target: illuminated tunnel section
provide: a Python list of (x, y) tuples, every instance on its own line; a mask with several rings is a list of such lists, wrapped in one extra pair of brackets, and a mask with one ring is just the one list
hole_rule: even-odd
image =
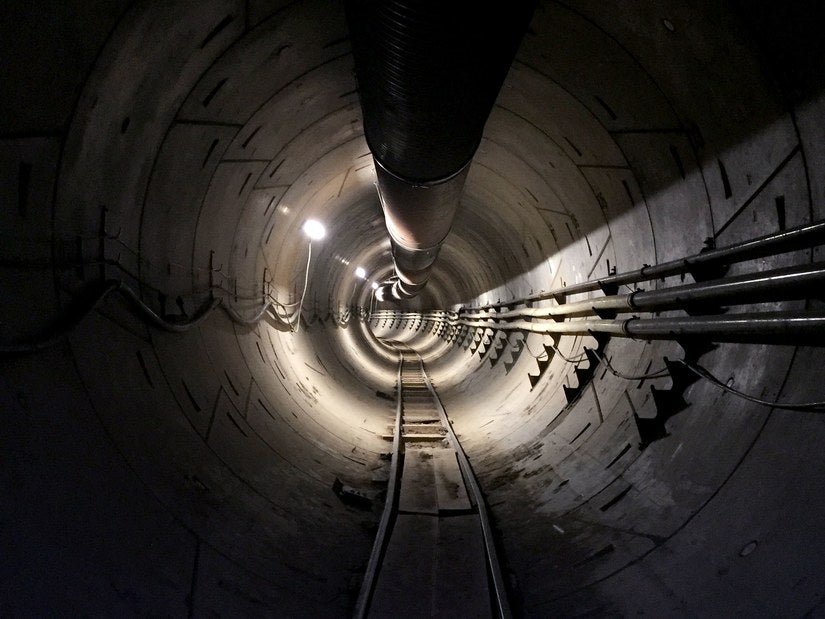
[[(2, 219), (0, 335), (3, 340), (0, 613), (11, 616), (49, 613), (169, 615), (340, 616), (351, 615), (372, 544), (386, 482), (397, 356), (377, 338), (399, 339), (420, 350), (489, 502), (514, 611), (523, 616), (728, 615), (815, 615), (823, 613), (825, 486), (821, 415), (759, 406), (701, 380), (678, 386), (667, 377), (627, 380), (581, 360), (594, 338), (516, 333), (449, 343), (422, 325), (356, 317), (375, 305), (371, 286), (392, 274), (392, 260), (362, 122), (346, 20), (341, 3), (209, 0), (13, 8), (2, 26), (3, 112), (0, 116)], [(773, 4), (660, 2), (629, 6), (541, 1), (487, 123), (453, 227), (422, 295), (393, 308), (411, 312), (514, 302), (540, 292), (681, 257), (824, 218), (825, 160), (819, 8)], [(763, 399), (793, 402), (821, 400), (821, 348), (722, 343), (701, 353), (701, 364), (727, 385)], [(678, 342), (613, 338), (601, 349), (619, 373), (647, 375), (685, 352)], [(653, 441), (640, 435), (638, 420), (657, 417), (657, 393), (669, 392), (685, 404)], [(731, 274), (821, 261), (820, 247), (733, 265)], [(308, 217), (325, 222), (327, 236), (311, 245), (301, 231)], [(813, 291), (810, 299), (767, 304), (764, 309), (822, 308)], [(99, 294), (105, 280), (134, 292), (145, 305), (140, 311), (125, 293)], [(300, 329), (288, 325), (309, 273)], [(266, 294), (280, 303), (255, 323)], [(639, 284), (652, 289), (682, 282), (676, 277)]]

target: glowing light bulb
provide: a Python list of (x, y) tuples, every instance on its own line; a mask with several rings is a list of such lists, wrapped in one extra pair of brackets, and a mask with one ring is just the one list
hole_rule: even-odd
[(323, 224), (317, 220), (313, 219), (307, 219), (302, 228), (304, 233), (312, 240), (320, 240), (324, 238), (327, 233)]
[(366, 272), (364, 268), (359, 266), (355, 269), (355, 273), (356, 277), (360, 279), (364, 279), (366, 276)]

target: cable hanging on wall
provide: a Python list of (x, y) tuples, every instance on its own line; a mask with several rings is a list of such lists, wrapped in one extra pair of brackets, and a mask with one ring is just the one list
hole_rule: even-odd
[(735, 389), (726, 384), (715, 376), (705, 368), (697, 364), (690, 363), (682, 360), (677, 360), (697, 375), (713, 384), (719, 388), (735, 396), (760, 405), (768, 407), (801, 412), (825, 412), (825, 401), (819, 401), (803, 403), (792, 403), (774, 402), (756, 397)]

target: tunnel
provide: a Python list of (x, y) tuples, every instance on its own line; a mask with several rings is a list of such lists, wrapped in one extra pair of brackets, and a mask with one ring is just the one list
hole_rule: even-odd
[[(352, 617), (384, 506), (391, 458), (387, 434), (396, 410), (398, 351), (390, 342), (419, 352), (484, 495), (510, 605), (515, 616), (825, 616), (825, 440), (821, 282), (758, 298), (736, 296), (701, 305), (638, 306), (644, 294), (814, 267), (822, 260), (822, 235), (700, 270), (684, 260), (811, 227), (825, 218), (825, 87), (822, 8), (810, 1), (538, 2), (484, 126), (453, 223), (422, 292), (400, 302), (376, 300), (374, 289), (393, 275), (393, 257), (364, 128), (351, 36), (343, 1), (185, 0), (171, 2), (7, 3), (2, 27), (0, 302), (1, 615)], [(575, 329), (577, 318), (535, 317), (546, 308), (573, 308), (628, 294), (638, 305), (627, 314), (608, 309)], [(761, 328), (762, 314), (783, 317), (779, 331)], [(645, 278), (645, 269), (676, 262), (679, 267)], [(306, 236), (308, 219), (323, 224), (325, 235)], [(679, 328), (722, 323), (709, 334)]]

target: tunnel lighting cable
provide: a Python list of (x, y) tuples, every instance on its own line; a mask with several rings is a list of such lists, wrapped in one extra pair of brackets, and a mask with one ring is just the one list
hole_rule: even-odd
[(109, 282), (91, 302), (88, 306), (83, 308), (70, 316), (61, 327), (58, 332), (31, 341), (11, 344), (4, 343), (0, 345), (0, 354), (17, 354), (32, 353), (47, 349), (56, 345), (63, 341), (76, 326), (110, 294), (119, 288), (118, 282)]
[(528, 343), (526, 339), (524, 339), (525, 347), (530, 355), (535, 359), (540, 360), (544, 357), (548, 356), (547, 350), (543, 350), (543, 351), (537, 355), (533, 352)]
[[(278, 300), (270, 293), (266, 292), (263, 306), (252, 319), (246, 318), (224, 303), (220, 306), (237, 322), (247, 325), (257, 323), (272, 306), (278, 306), (288, 315), (285, 317), (272, 312), (274, 318), (286, 326), (291, 326), (288, 308), (297, 306), (299, 302), (289, 303), (283, 303)], [(215, 284), (204, 290), (194, 290), (186, 296), (208, 295), (220, 291), (233, 296), (236, 300), (242, 300), (246, 301), (259, 300), (259, 296), (249, 296), (239, 295), (237, 289), (232, 290), (220, 284)], [(104, 265), (116, 268), (133, 278), (137, 277), (117, 261), (112, 259), (103, 260), (88, 260), (80, 262), (64, 263), (68, 265), (85, 266), (90, 267)], [(0, 257), (0, 264), (20, 268), (52, 268), (53, 263), (41, 263), (18, 261), (13, 263)], [(0, 345), (0, 354), (5, 350), (28, 349), (32, 347), (39, 349), (44, 347), (46, 340), (17, 345)], [(160, 271), (161, 267), (144, 258), (138, 258), (144, 266)], [(93, 240), (101, 240), (99, 236), (86, 235), (78, 238)], [(168, 322), (162, 328), (166, 329), (168, 325), (178, 327), (185, 323), (173, 322)], [(183, 269), (186, 267), (169, 262), (163, 269), (173, 266)], [(121, 243), (127, 250), (130, 249), (115, 237), (107, 236), (106, 238)], [(65, 336), (61, 334), (54, 337), (56, 343)], [(124, 282), (120, 281), (120, 287), (128, 287)], [(199, 270), (193, 266), (193, 273)], [(221, 271), (215, 271), (226, 277)], [(158, 316), (158, 320), (164, 320)]]
[[(303, 289), (298, 309), (295, 315), (295, 325), (291, 325), (293, 332), (298, 332), (300, 329), (300, 322), (303, 304), (308, 285), (310, 266), (312, 251), (312, 242), (313, 238), (311, 235), (308, 245), (308, 252)], [(304, 227), (306, 232), (306, 224), (315, 220), (308, 220)], [(323, 233), (322, 235), (318, 238), (323, 238)]]
[(586, 353), (580, 353), (577, 357), (571, 358), (566, 356), (556, 345), (550, 344), (551, 349), (562, 358), (565, 362), (574, 364), (582, 362), (586, 359)]
[[(221, 307), (233, 321), (249, 326), (258, 323), (267, 312), (273, 308), (271, 300), (267, 302), (250, 318), (244, 317), (222, 299), (214, 298), (202, 304), (190, 320), (169, 321), (149, 307), (132, 288), (122, 281), (112, 280), (97, 294), (90, 304), (63, 320), (58, 332), (25, 342), (9, 344), (0, 342), (0, 354), (20, 354), (33, 353), (53, 347), (63, 341), (85, 317), (93, 311), (107, 296), (116, 291), (123, 295), (137, 311), (153, 325), (168, 332), (182, 333), (200, 324), (217, 308)], [(284, 319), (275, 312), (268, 312), (280, 323), (291, 328), (292, 323)]]
[[(285, 304), (279, 301), (270, 294), (267, 294), (266, 299), (267, 299), (267, 303), (272, 310), (271, 313), (274, 317), (290, 326), (294, 314), (287, 308), (299, 306), (299, 302)], [(279, 315), (278, 310), (279, 308), (283, 313)]]
[(270, 301), (281, 308), (285, 311), (291, 307), (295, 307), (299, 305), (299, 301), (294, 302), (290, 303), (284, 303), (278, 300), (270, 294), (266, 295)]
[(627, 380), (641, 380), (665, 377), (669, 376), (670, 372), (666, 367), (655, 371), (639, 375), (628, 375), (618, 371), (612, 365), (607, 357), (600, 354), (595, 350), (590, 350), (598, 360), (604, 363), (610, 373), (620, 378)]
[[(575, 364), (582, 362), (586, 359), (586, 353), (581, 353), (575, 358), (571, 358), (562, 353), (559, 348), (552, 344), (541, 344), (544, 346), (548, 346), (565, 361), (568, 363)], [(546, 350), (536, 355), (529, 346), (526, 339), (524, 339), (525, 346), (529, 354), (535, 359), (539, 360), (548, 355)]]
[(719, 388), (745, 400), (768, 407), (803, 412), (825, 412), (825, 401), (819, 401), (803, 403), (790, 403), (774, 402), (758, 398), (735, 389), (731, 387), (719, 379), (704, 367), (682, 360), (677, 360), (699, 376), (707, 380)]
[(307, 219), (304, 223), (302, 227), (303, 232), (309, 237), (308, 253), (304, 284), (301, 297), (295, 317), (295, 326), (290, 322), (290, 326), (293, 332), (300, 332), (300, 323), (302, 310), (308, 285), (309, 273), (312, 249), (312, 240), (322, 240), (326, 235), (326, 231), (325, 227), (320, 221), (313, 219)]
[[(743, 399), (760, 405), (787, 410), (815, 412), (825, 412), (825, 401), (820, 401), (801, 403), (788, 403), (774, 402), (758, 398), (735, 389), (723, 382), (702, 366), (681, 360), (676, 360), (700, 377), (710, 382), (719, 388)], [(628, 380), (639, 380), (666, 377), (670, 372), (665, 368), (654, 372), (632, 376), (624, 374), (615, 370), (608, 359), (593, 350), (594, 356), (604, 363), (610, 372), (616, 376)]]
[(253, 316), (248, 318), (243, 316), (233, 308), (225, 303), (221, 303), (222, 308), (230, 317), (235, 322), (248, 326), (253, 326), (259, 322), (267, 311), (271, 310), (272, 304), (270, 303), (265, 303), (259, 311)]
[(154, 325), (167, 331), (174, 332), (183, 332), (201, 323), (221, 303), (221, 299), (212, 299), (198, 309), (191, 320), (176, 322), (169, 321), (159, 315), (141, 300), (138, 294), (125, 283), (117, 280), (111, 280), (103, 287), (89, 304), (78, 311), (72, 313), (68, 319), (64, 319), (62, 325), (57, 333), (28, 342), (13, 344), (0, 344), (0, 354), (20, 354), (37, 352), (55, 346), (65, 339), (84, 318), (96, 308), (107, 297), (113, 292), (118, 291)]

